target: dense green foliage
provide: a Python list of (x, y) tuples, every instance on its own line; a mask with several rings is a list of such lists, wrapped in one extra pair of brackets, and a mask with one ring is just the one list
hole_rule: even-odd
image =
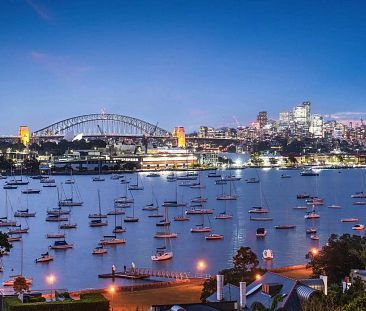
[[(259, 262), (257, 257), (255, 253), (248, 247), (241, 247), (233, 258), (233, 267), (229, 269), (225, 269), (219, 272), (218, 274), (224, 275), (224, 283), (229, 283), (238, 286), (239, 282), (243, 281), (249, 283), (253, 282), (257, 273), (263, 273), (262, 269), (258, 268)], [(204, 301), (211, 295), (216, 291), (216, 278), (212, 277), (205, 281), (201, 295), (201, 300)]]
[(5, 249), (8, 253), (12, 247), (11, 243), (9, 243), (8, 239), (9, 235), (6, 233), (2, 233), (4, 232), (0, 231), (0, 248), (1, 248)]
[(63, 301), (43, 302), (31, 303), (22, 303), (19, 299), (15, 297), (9, 298), (5, 298), (5, 311), (87, 311), (109, 311), (109, 301), (101, 294), (80, 294), (80, 300), (76, 300), (66, 299)]
[(366, 261), (365, 251), (366, 247), (366, 237), (362, 237), (354, 235), (345, 234), (340, 236), (332, 234), (327, 243), (317, 255), (312, 257), (309, 265), (313, 270), (314, 276), (318, 277), (320, 275), (327, 275), (330, 284), (335, 283), (340, 283), (344, 277), (349, 275), (351, 269), (364, 269)]

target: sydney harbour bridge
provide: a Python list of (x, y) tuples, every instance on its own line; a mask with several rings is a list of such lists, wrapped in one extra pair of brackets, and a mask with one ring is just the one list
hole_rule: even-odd
[[(63, 139), (65, 138), (72, 139), (77, 136), (88, 138), (121, 138), (125, 137), (134, 138), (146, 137), (147, 136), (155, 138), (172, 138), (172, 133), (158, 126), (158, 123), (154, 124), (133, 117), (117, 114), (99, 113), (101, 114), (90, 114), (73, 117), (57, 122), (35, 131), (31, 131), (30, 134), (32, 140)], [(6, 140), (19, 139), (19, 135), (13, 136), (0, 136), (0, 139)]]

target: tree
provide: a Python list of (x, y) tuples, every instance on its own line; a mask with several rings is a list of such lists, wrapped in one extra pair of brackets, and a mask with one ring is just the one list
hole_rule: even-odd
[(261, 303), (259, 302), (253, 302), (250, 308), (253, 311), (279, 311), (284, 309), (282, 308), (278, 308), (278, 304), (283, 301), (283, 296), (280, 294), (276, 294), (272, 299), (271, 307), (267, 308)]
[(245, 272), (251, 271), (259, 265), (259, 262), (257, 256), (250, 248), (251, 247), (241, 247), (237, 252), (237, 253), (233, 258), (233, 263), (234, 267), (233, 268), (240, 271)]
[(366, 310), (366, 295), (365, 291), (354, 298), (351, 302), (344, 306), (342, 310), (345, 311), (362, 311)]
[(22, 276), (20, 276), (15, 279), (13, 287), (15, 293), (21, 293), (25, 292), (29, 290), (29, 286), (26, 281), (26, 279)]
[(0, 248), (5, 249), (8, 253), (12, 247), (13, 246), (9, 243), (8, 238), (9, 238), (8, 234), (4, 233), (0, 231)]
[[(255, 253), (248, 247), (241, 247), (233, 258), (233, 268), (225, 269), (219, 272), (219, 274), (224, 275), (224, 282), (239, 286), (239, 282), (243, 281), (249, 283), (254, 282), (256, 273), (263, 273), (265, 270), (258, 268), (259, 262), (257, 257)], [(205, 301), (207, 297), (208, 297), (214, 293), (216, 289), (216, 278), (212, 277), (204, 282), (203, 289), (201, 295), (201, 300)]]
[(339, 236), (334, 234), (329, 238), (328, 242), (316, 256), (313, 256), (308, 266), (312, 268), (314, 276), (318, 277), (320, 275), (327, 275), (330, 283), (339, 283), (345, 276), (349, 275), (351, 269), (364, 269), (365, 267), (361, 254), (363, 253), (363, 246), (366, 242), (366, 238), (358, 236), (346, 234)]

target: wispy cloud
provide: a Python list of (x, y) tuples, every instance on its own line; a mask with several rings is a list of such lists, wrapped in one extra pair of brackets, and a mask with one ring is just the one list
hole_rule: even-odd
[(338, 120), (353, 118), (357, 118), (359, 119), (366, 116), (366, 112), (336, 112), (338, 113), (334, 113), (327, 115), (325, 115), (325, 117)]
[(31, 7), (34, 12), (41, 18), (46, 21), (48, 21), (52, 20), (52, 16), (48, 9), (47, 9), (38, 3), (37, 4), (35, 0), (25, 0), (26, 4), (30, 7)]
[(362, 112), (358, 111), (357, 112), (351, 111), (349, 112), (338, 112), (326, 115), (324, 116), (327, 118), (335, 120), (341, 123), (349, 125), (347, 124), (351, 123), (356, 124), (360, 124), (361, 122), (361, 118), (363, 121), (366, 117), (366, 112)]
[(80, 64), (79, 62), (64, 56), (55, 55), (41, 51), (31, 51), (29, 55), (33, 61), (41, 66), (46, 70), (57, 77), (67, 81), (74, 80), (79, 80), (83, 78), (88, 73), (93, 71), (94, 67), (90, 65), (86, 64)]

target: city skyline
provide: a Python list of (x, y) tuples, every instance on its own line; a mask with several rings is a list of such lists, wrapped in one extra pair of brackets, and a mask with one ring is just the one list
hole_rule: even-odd
[(226, 3), (211, 1), (189, 2), (141, 1), (132, 3), (110, 1), (107, 6), (97, 1), (70, 3), (60, 3), (49, 1), (28, 0), (20, 2), (4, 1), (0, 4), (2, 27), (0, 34), (1, 41), (0, 102), (3, 118), (0, 128), (1, 134), (15, 134), (19, 125), (24, 124), (35, 130), (59, 120), (81, 114), (96, 113), (104, 109), (108, 112), (124, 114), (154, 123), (168, 130), (182, 124), (190, 132), (205, 124), (216, 127), (234, 125), (233, 115), (243, 125), (255, 120), (258, 111), (268, 111), (270, 118), (277, 118), (279, 113), (308, 100), (313, 103), (314, 112), (333, 118), (358, 120), (365, 115), (363, 109), (366, 92), (363, 87), (365, 62), (362, 53), (366, 30), (362, 20), (366, 7), (362, 2), (343, 3), (299, 2), (295, 10), (286, 2), (238, 2)]

